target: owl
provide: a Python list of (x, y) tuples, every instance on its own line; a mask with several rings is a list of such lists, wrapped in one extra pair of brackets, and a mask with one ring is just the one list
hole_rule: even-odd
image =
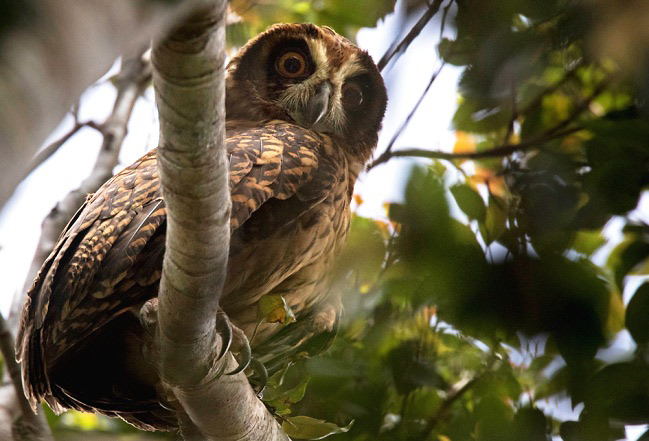
[[(226, 66), (226, 145), (230, 160), (229, 181), (232, 202), (229, 259), (220, 305), (235, 326), (246, 334), (256, 359), (271, 367), (296, 351), (309, 352), (322, 346), (335, 329), (342, 306), (337, 294), (328, 290), (330, 269), (350, 226), (350, 203), (355, 180), (374, 150), (387, 102), (385, 85), (371, 57), (329, 28), (309, 24), (283, 24), (274, 26), (247, 43)], [(171, 430), (179, 427), (174, 413), (156, 388), (158, 377), (142, 350), (148, 336), (138, 317), (142, 306), (157, 297), (165, 245), (166, 211), (153, 150), (106, 182), (75, 214), (36, 278), (24, 306), (17, 343), (17, 358), (22, 361), (24, 389), (32, 405), (44, 399), (56, 413), (69, 408), (115, 416), (145, 430)], [(297, 320), (288, 326), (261, 319), (258, 304), (265, 295), (281, 295)]]

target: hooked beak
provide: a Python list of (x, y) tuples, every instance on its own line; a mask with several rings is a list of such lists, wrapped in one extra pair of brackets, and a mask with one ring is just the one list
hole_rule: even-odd
[(307, 103), (303, 110), (304, 119), (304, 123), (307, 128), (310, 128), (316, 125), (325, 115), (328, 109), (329, 98), (332, 90), (332, 85), (327, 81), (323, 82), (317, 86), (316, 93)]

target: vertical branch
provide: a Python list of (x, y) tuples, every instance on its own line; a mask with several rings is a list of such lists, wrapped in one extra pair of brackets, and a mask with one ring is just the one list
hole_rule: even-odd
[(234, 440), (263, 440), (288, 439), (270, 413), (255, 395), (244, 374), (217, 376), (224, 363), (228, 371), (233, 369), (234, 361), (230, 353), (219, 360), (218, 350), (222, 343), (216, 328), (216, 318), (222, 287), (225, 280), (230, 236), (230, 193), (228, 183), (228, 165), (225, 148), (225, 94), (224, 77), (226, 0), (219, 0), (198, 9), (163, 41), (155, 45), (152, 56), (154, 71), (153, 76), (160, 121), (161, 136), (158, 157), (161, 185), (167, 209), (166, 247), (159, 291), (158, 322), (156, 337), (159, 373), (166, 390), (174, 395), (181, 406), (181, 429), (185, 439)]

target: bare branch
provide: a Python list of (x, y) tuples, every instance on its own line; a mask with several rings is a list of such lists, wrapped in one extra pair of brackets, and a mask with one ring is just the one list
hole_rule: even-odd
[[(225, 150), (225, 97), (224, 76), (226, 0), (220, 0), (198, 10), (167, 38), (155, 46), (153, 52), (154, 84), (160, 117), (161, 138), (158, 154), (158, 165), (167, 214), (166, 246), (159, 292), (158, 323), (156, 334), (159, 373), (167, 391), (173, 395), (181, 406), (181, 430), (185, 439), (234, 440), (288, 440), (281, 428), (254, 393), (244, 374), (219, 376), (219, 372), (232, 370), (236, 365), (230, 353), (219, 360), (218, 353), (222, 342), (216, 328), (216, 319), (222, 287), (225, 280), (230, 238), (230, 193), (228, 183), (228, 163)], [(189, 418), (183, 418), (183, 411)]]
[(433, 0), (424, 13), (403, 39), (397, 44), (393, 43), (376, 65), (381, 72), (389, 63), (395, 55), (402, 53), (407, 49), (412, 42), (421, 32), (427, 24), (439, 10), (444, 0)]
[(85, 127), (90, 127), (95, 129), (101, 131), (101, 126), (92, 121), (80, 122), (76, 120), (74, 126), (60, 138), (51, 143), (36, 154), (30, 163), (22, 179), (24, 179), (45, 162), (73, 137), (80, 130)]
[(455, 384), (446, 392), (446, 396), (440, 405), (438, 409), (428, 421), (420, 439), (427, 439), (439, 422), (443, 419), (453, 403), (457, 401), (460, 398), (474, 386), (481, 375), (476, 375), (475, 377), (462, 379)]
[(445, 64), (443, 61), (438, 69), (434, 71), (433, 75), (416, 103), (411, 110), (402, 124), (395, 133), (389, 142), (385, 150), (368, 169), (373, 167), (376, 164), (384, 162), (383, 158), (391, 155), (392, 148), (396, 141), (407, 127), (416, 112), (423, 101), (429, 90), (441, 71)]
[(128, 0), (67, 0), (23, 0), (20, 7), (13, 8), (20, 18), (6, 24), (0, 34), (0, 132), (0, 208), (25, 174), (29, 160), (86, 87), (107, 71), (113, 61), (122, 54), (132, 52), (148, 42), (153, 34), (165, 31), (172, 19), (192, 6), (192, 2), (164, 2), (153, 0), (132, 1)]
[(4, 367), (7, 371), (13, 385), (16, 399), (22, 414), (15, 423), (13, 430), (13, 435), (14, 441), (48, 441), (53, 439), (49, 428), (42, 412), (38, 415), (34, 414), (23, 392), (20, 367), (14, 357), (14, 338), (4, 317), (0, 313), (0, 349), (4, 362)]
[[(416, 157), (433, 159), (452, 160), (471, 160), (504, 157), (516, 152), (523, 151), (539, 147), (546, 142), (563, 137), (582, 129), (578, 127), (574, 127), (562, 131), (551, 134), (547, 132), (540, 136), (532, 138), (529, 140), (515, 144), (505, 144), (489, 149), (477, 152), (453, 153), (432, 150), (418, 149), (405, 149), (394, 151), (382, 158), (379, 158), (369, 167), (370, 169), (387, 161), (392, 158), (401, 157)], [(380, 163), (378, 159), (381, 159)]]

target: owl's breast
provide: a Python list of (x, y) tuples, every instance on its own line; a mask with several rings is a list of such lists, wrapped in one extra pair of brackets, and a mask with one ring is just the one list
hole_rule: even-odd
[[(296, 315), (308, 309), (327, 302), (328, 290), (328, 276), (335, 257), (344, 242), (350, 223), (350, 201), (347, 179), (335, 184), (326, 198), (305, 211), (298, 217), (278, 227), (283, 220), (291, 217), (290, 213), (301, 202), (294, 197), (284, 201), (270, 200), (238, 230), (232, 236), (228, 274), (221, 301), (221, 305), (233, 321), (250, 336), (259, 322), (257, 303), (261, 297), (267, 294), (282, 294)], [(256, 340), (262, 340), (265, 333), (272, 333), (273, 325), (265, 324), (258, 329)]]

